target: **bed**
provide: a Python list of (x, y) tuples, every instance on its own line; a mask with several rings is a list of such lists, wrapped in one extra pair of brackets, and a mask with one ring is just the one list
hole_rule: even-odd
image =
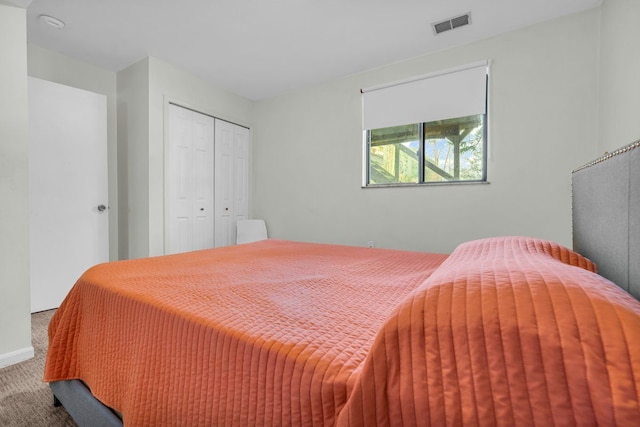
[[(640, 303), (624, 288), (596, 273), (598, 266), (578, 252), (549, 241), (525, 237), (499, 237), (465, 242), (448, 255), (293, 242), (273, 239), (243, 245), (146, 259), (114, 262), (93, 267), (80, 278), (54, 316), (49, 327), (49, 348), (44, 376), (58, 399), (80, 425), (125, 425), (137, 426), (324, 425), (349, 426), (392, 425), (539, 425), (636, 425), (640, 419)], [(574, 210), (589, 209), (583, 197), (574, 194)], [(578, 184), (574, 175), (574, 192), (590, 186)], [(588, 251), (589, 239), (577, 241)], [(574, 173), (581, 175), (590, 171), (589, 166)]]

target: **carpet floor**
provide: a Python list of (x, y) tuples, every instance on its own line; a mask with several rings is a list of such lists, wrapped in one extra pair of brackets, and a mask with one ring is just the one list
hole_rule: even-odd
[(42, 381), (44, 366), (48, 343), (47, 328), (55, 309), (32, 314), (32, 341), (34, 349), (35, 357), (29, 360), (4, 368), (0, 369), (0, 426), (24, 427), (51, 426), (77, 426), (63, 407), (53, 407), (53, 395), (48, 385)]

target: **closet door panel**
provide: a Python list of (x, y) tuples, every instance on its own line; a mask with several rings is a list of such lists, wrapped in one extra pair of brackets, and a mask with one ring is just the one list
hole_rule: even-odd
[(234, 207), (235, 221), (239, 220), (248, 219), (248, 181), (249, 173), (248, 169), (249, 139), (249, 130), (242, 127), (236, 126), (234, 134)]
[(168, 230), (166, 253), (176, 253), (214, 247), (213, 174), (214, 137), (213, 126), (213, 118), (175, 105), (169, 104), (169, 142), (167, 170)]
[(248, 177), (249, 129), (221, 120), (216, 119), (215, 124), (215, 239), (215, 246), (226, 246), (235, 244), (236, 228), (237, 219), (248, 219)]
[(193, 137), (193, 169), (192, 173), (194, 184), (193, 207), (193, 250), (199, 250), (214, 247), (214, 176), (213, 172), (214, 164), (214, 118), (192, 111), (193, 117), (192, 127), (194, 132)]
[(231, 229), (231, 220), (233, 213), (233, 182), (234, 182), (232, 161), (233, 157), (233, 124), (217, 119), (215, 121), (215, 246), (217, 247), (230, 245), (234, 243), (232, 238)]

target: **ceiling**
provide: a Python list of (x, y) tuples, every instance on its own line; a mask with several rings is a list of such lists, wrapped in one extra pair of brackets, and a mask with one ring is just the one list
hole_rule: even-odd
[[(288, 91), (470, 42), (600, 5), (601, 0), (302, 0), (32, 0), (27, 9), (27, 30), (29, 43), (117, 72), (150, 55), (177, 66), (213, 84), (252, 100), (269, 98)], [(471, 11), (471, 24), (436, 36), (430, 24)], [(64, 21), (66, 28), (59, 30), (38, 22), (38, 15), (49, 15)]]

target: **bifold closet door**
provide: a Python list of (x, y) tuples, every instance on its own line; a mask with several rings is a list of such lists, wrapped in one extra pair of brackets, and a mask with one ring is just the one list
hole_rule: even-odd
[(209, 116), (171, 104), (169, 104), (169, 138), (167, 171), (168, 222), (169, 220), (166, 254), (204, 249), (214, 247), (214, 174), (214, 119)]
[(238, 220), (247, 219), (249, 206), (248, 200), (249, 154), (249, 129), (215, 118), (215, 247), (226, 246), (235, 244), (236, 238), (236, 224)]

